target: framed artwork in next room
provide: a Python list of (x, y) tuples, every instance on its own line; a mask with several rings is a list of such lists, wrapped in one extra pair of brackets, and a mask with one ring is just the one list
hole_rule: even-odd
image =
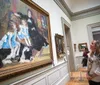
[(86, 46), (87, 48), (87, 43), (79, 43), (78, 46), (79, 51), (83, 51)]
[(64, 58), (65, 52), (64, 37), (62, 36), (63, 35), (55, 34), (55, 39), (56, 49), (57, 57), (58, 59), (63, 58)]

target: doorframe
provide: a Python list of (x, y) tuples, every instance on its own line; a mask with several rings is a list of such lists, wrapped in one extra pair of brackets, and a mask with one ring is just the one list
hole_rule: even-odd
[[(70, 31), (71, 25), (62, 17), (61, 16), (62, 28), (64, 36), (64, 42), (66, 43), (65, 46), (66, 57), (68, 62), (68, 68), (69, 74), (71, 72), (70, 69), (70, 65), (68, 56), (67, 51), (67, 43), (66, 39), (65, 26), (66, 25), (69, 29)], [(74, 71), (75, 69), (75, 62), (73, 48), (72, 50), (72, 54), (73, 58), (74, 62), (73, 60), (74, 64)], [(72, 38), (70, 39), (72, 40)], [(70, 34), (71, 36), (71, 33)], [(71, 41), (71, 42), (72, 42), (73, 41)]]
[(88, 36), (89, 40), (89, 44), (92, 42), (93, 38), (92, 31), (93, 33), (92, 29), (96, 27), (100, 27), (100, 22), (96, 22), (98, 23), (95, 23), (87, 25)]

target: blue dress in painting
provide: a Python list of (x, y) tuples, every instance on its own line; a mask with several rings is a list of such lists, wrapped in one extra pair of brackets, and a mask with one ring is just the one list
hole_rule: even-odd
[(29, 38), (29, 36), (28, 27), (22, 25), (18, 26), (20, 27), (20, 31), (18, 32), (18, 36), (20, 39)]
[[(0, 48), (1, 46), (0, 51), (0, 59), (2, 60), (6, 58), (11, 52), (11, 47), (13, 48), (15, 48), (18, 44), (18, 42), (16, 40), (16, 33), (17, 32), (13, 33), (8, 32), (8, 33), (4, 35), (4, 36), (0, 41), (0, 46), (1, 44)], [(11, 46), (9, 45), (11, 44)], [(9, 43), (9, 41), (10, 41), (10, 42)]]
[[(12, 34), (8, 33), (6, 34), (6, 38), (4, 42), (3, 43), (2, 47), (3, 49), (7, 49), (11, 48), (12, 47), (12, 48), (16, 47), (17, 43), (16, 38), (16, 33)], [(11, 47), (10, 46), (9, 39), (11, 43)]]

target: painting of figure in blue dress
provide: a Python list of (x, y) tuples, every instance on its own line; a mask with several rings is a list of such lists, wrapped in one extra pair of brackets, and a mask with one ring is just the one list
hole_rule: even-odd
[(0, 68), (2, 68), (7, 65), (7, 66), (12, 64), (13, 63), (19, 64), (24, 63), (36, 62), (40, 61), (44, 59), (50, 59), (50, 49), (48, 35), (49, 24), (48, 23), (48, 17), (41, 13), (35, 9), (34, 9), (27, 5), (23, 2), (20, 0), (0, 0)]

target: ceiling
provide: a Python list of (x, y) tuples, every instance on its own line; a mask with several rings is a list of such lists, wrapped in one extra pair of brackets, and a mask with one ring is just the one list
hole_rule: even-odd
[(58, 5), (67, 15), (68, 17), (69, 15), (69, 19), (70, 17), (73, 21), (74, 20), (86, 17), (92, 16), (98, 14), (100, 14), (100, 0), (54, 0)]
[(71, 11), (72, 12), (74, 13), (77, 12), (85, 10), (90, 9), (94, 7), (100, 6), (100, 0), (64, 0), (66, 4), (69, 8)]

